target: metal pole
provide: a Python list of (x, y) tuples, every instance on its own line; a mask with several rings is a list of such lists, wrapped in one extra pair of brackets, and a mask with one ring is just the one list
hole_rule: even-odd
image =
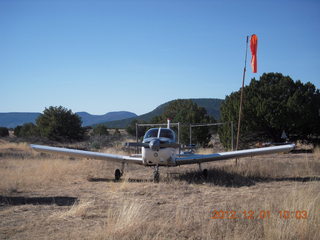
[(189, 133), (190, 139), (189, 144), (191, 148), (192, 140), (192, 127), (190, 123), (189, 128)]
[(180, 122), (178, 122), (178, 142), (180, 145)]
[(181, 154), (181, 150), (180, 137), (180, 122), (178, 122), (178, 137), (179, 151), (179, 156)]
[[(241, 89), (240, 100), (239, 113), (238, 120), (237, 137), (236, 146), (236, 150), (238, 150), (239, 144), (240, 129), (241, 123), (242, 108), (243, 96), (244, 83), (245, 79), (246, 70), (247, 56), (247, 52), (248, 46), (249, 36), (247, 36), (246, 41), (246, 46), (245, 59), (245, 63), (243, 73), (242, 85)], [(237, 163), (237, 158), (236, 160), (236, 165)]]
[(233, 122), (231, 122), (231, 149), (233, 152), (233, 141), (234, 143), (233, 138)]
[[(136, 141), (138, 144), (138, 123), (136, 123)], [(138, 154), (138, 146), (136, 146), (136, 154)]]

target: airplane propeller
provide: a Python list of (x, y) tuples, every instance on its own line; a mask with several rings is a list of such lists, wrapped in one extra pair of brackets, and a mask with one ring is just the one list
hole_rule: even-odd
[(158, 139), (154, 139), (149, 142), (150, 143), (136, 142), (129, 142), (125, 143), (125, 147), (142, 147), (149, 148), (154, 151), (159, 151), (160, 148), (179, 148), (180, 146), (180, 144), (176, 143), (163, 143)]

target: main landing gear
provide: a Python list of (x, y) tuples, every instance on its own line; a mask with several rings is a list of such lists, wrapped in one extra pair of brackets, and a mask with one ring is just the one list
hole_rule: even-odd
[(203, 178), (206, 180), (208, 176), (208, 170), (207, 169), (203, 169), (202, 171), (201, 163), (199, 163), (199, 169), (202, 173)]
[(122, 163), (121, 171), (120, 169), (116, 169), (115, 172), (114, 177), (115, 175), (115, 181), (119, 181), (124, 172), (124, 163)]
[(121, 169), (116, 169), (115, 172), (115, 181), (119, 181), (120, 179), (123, 174), (124, 173), (119, 170)]

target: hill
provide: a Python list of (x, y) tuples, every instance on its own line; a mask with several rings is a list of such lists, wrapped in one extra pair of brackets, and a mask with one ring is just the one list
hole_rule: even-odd
[(0, 126), (2, 127), (13, 128), (19, 125), (24, 125), (22, 124), (27, 123), (31, 122), (34, 123), (36, 119), (40, 114), (41, 113), (29, 112), (11, 112), (9, 113), (0, 113)]
[[(116, 121), (112, 121), (104, 123), (104, 124), (110, 128), (126, 128), (131, 122), (132, 121), (136, 119), (140, 121), (149, 121), (155, 116), (163, 114), (166, 107), (169, 103), (170, 104), (173, 100), (162, 104), (150, 112), (136, 117), (120, 120)], [(200, 106), (205, 108), (210, 116), (213, 116), (216, 120), (220, 119), (220, 108), (221, 104), (223, 101), (222, 99), (206, 98), (201, 98), (197, 99), (190, 99)]]
[[(76, 114), (80, 116), (82, 120), (83, 124), (81, 125), (85, 126), (88, 126), (101, 123), (129, 118), (135, 117), (138, 116), (134, 113), (125, 111), (118, 111), (116, 112), (110, 112), (103, 115), (93, 115), (86, 112), (77, 112)], [(0, 126), (9, 128), (13, 128), (19, 125), (23, 125), (24, 123), (28, 123), (30, 122), (35, 123), (36, 120), (40, 113), (17, 112), (16, 112), (13, 112), (9, 113), (0, 113)]]
[[(173, 101), (169, 101), (159, 106), (152, 111), (148, 113), (138, 116), (134, 113), (125, 111), (121, 111), (111, 112), (101, 115), (93, 115), (86, 112), (76, 112), (81, 118), (84, 126), (89, 126), (103, 123), (107, 126), (111, 128), (125, 128), (135, 119), (142, 121), (150, 121), (154, 117), (163, 113), (167, 105)], [(0, 126), (9, 128), (13, 128), (19, 125), (30, 122), (35, 123), (36, 118), (41, 114), (39, 113), (17, 112), (13, 112), (9, 113), (0, 113)], [(220, 106), (223, 101), (222, 99), (204, 98), (197, 99), (191, 99), (200, 106), (205, 108), (210, 116), (213, 116), (216, 120), (220, 119)]]
[(82, 120), (83, 124), (83, 126), (89, 126), (102, 123), (111, 121), (120, 120), (128, 118), (136, 117), (137, 116), (135, 113), (124, 111), (118, 111), (114, 112), (110, 112), (103, 115), (92, 115), (86, 112), (77, 112), (76, 114), (80, 116)]

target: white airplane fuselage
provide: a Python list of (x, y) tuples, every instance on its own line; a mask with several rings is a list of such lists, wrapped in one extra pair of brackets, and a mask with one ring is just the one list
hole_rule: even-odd
[(149, 166), (157, 166), (155, 165), (162, 166), (175, 166), (176, 164), (175, 160), (177, 155), (177, 149), (173, 148), (161, 148), (157, 151), (155, 151), (149, 148), (142, 147), (142, 156), (144, 165)]
[(147, 131), (145, 135), (143, 140), (143, 144), (147, 144), (148, 147), (142, 147), (142, 154), (143, 164), (146, 166), (176, 166), (176, 158), (179, 153), (179, 148), (177, 148), (175, 132), (169, 128), (152, 128)]

